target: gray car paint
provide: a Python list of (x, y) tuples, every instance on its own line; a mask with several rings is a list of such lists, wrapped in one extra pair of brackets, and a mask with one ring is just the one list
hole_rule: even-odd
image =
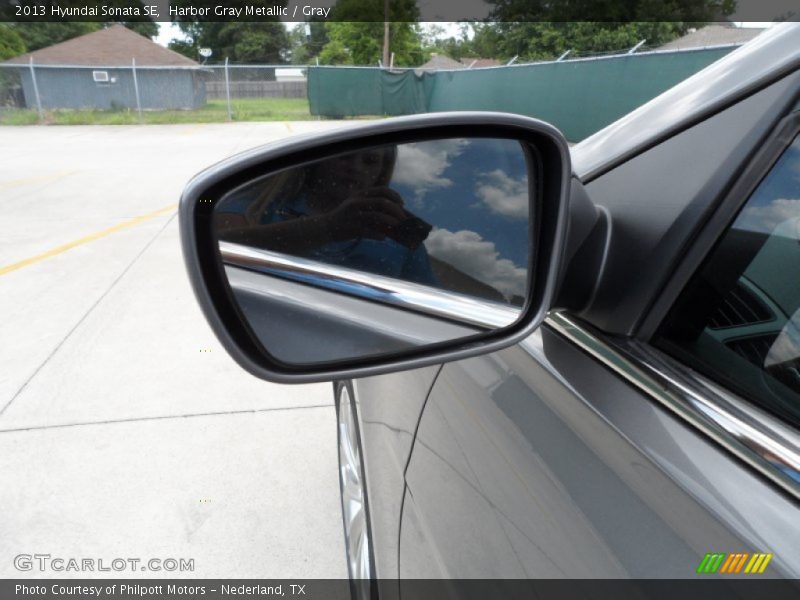
[(409, 467), (401, 539), (401, 577), (487, 577), (686, 578), (696, 576), (695, 570), (706, 551), (769, 551), (775, 554), (769, 574), (787, 577), (800, 577), (800, 555), (796, 552), (800, 526), (796, 503), (709, 440), (642, 395), (603, 366), (546, 327), (522, 344), (498, 353), (445, 366), (427, 402)]
[(608, 259), (592, 302), (578, 313), (582, 318), (607, 332), (623, 335), (633, 334), (646, 306), (653, 302), (674, 270), (677, 258), (718, 204), (724, 199), (729, 185), (780, 118), (791, 106), (800, 82), (800, 73), (787, 76), (778, 82), (639, 155), (586, 185), (586, 190), (592, 202), (608, 211), (613, 229), (607, 249)]
[[(379, 576), (632, 576), (691, 577), (702, 553), (716, 551), (773, 551), (776, 555), (770, 574), (799, 577), (797, 503), (707, 438), (554, 333), (544, 328), (514, 347), (479, 358), (400, 373), (387, 371), (414, 366), (408, 362), (384, 366), (384, 374), (355, 382), (366, 464), (377, 572)], [(689, 216), (703, 218), (723, 199), (715, 186), (725, 186), (797, 95), (797, 79), (787, 73), (798, 66), (800, 28), (793, 23), (778, 28), (598, 134), (573, 149), (576, 173), (586, 181), (588, 197), (599, 206), (606, 234), (596, 238), (619, 246), (600, 266), (600, 282), (592, 302), (602, 307), (604, 280), (613, 281), (618, 297), (640, 284), (635, 301), (605, 310), (605, 325), (629, 334), (664, 282), (651, 283), (647, 262), (626, 276), (625, 258), (644, 250), (652, 261), (663, 259), (671, 266), (697, 229)], [(644, 212), (625, 222), (625, 211), (669, 185), (674, 186), (660, 218), (648, 219)], [(191, 270), (194, 239), (184, 230), (184, 247)], [(206, 313), (213, 309), (196, 276), (195, 288)], [(694, 176), (682, 187), (683, 170), (669, 170), (670, 161), (681, 159), (677, 164)], [(182, 202), (183, 223), (188, 223), (192, 206)], [(223, 338), (224, 329), (211, 313), (212, 324)], [(222, 171), (238, 168), (236, 162), (223, 165)], [(629, 235), (639, 225), (646, 235)], [(627, 177), (614, 178), (629, 164)], [(668, 267), (653, 279), (668, 277)]]
[(361, 429), (362, 444), (371, 451), (363, 457), (369, 480), (369, 493), (371, 528), (377, 576), (388, 580), (396, 578), (399, 557), (397, 540), (400, 528), (403, 493), (405, 485), (404, 477), (421, 412), (426, 398), (441, 367), (437, 365), (415, 370), (359, 379), (353, 382)]
[[(422, 386), (415, 397), (391, 391), (405, 389), (421, 375), (415, 371), (392, 376), (391, 384), (382, 376), (354, 383), (362, 410), (382, 418), (372, 403), (400, 402), (424, 409), (403, 488), (398, 563), (390, 549), (376, 547), (376, 566), (379, 577), (541, 577), (692, 577), (703, 553), (717, 551), (771, 551), (776, 554), (771, 576), (800, 577), (797, 543), (800, 535), (797, 503), (713, 442), (545, 327), (516, 347), (444, 366), (425, 405)], [(691, 239), (698, 225), (722, 199), (720, 192), (757, 148), (796, 98), (799, 78), (786, 72), (798, 63), (800, 27), (785, 24), (753, 46), (736, 52), (676, 91), (669, 93), (572, 149), (576, 173), (596, 177), (585, 190), (602, 211), (607, 253), (616, 244), (616, 265), (610, 256), (600, 267), (600, 283), (582, 316), (629, 333), (660, 288), (674, 258)], [(372, 523), (378, 546), (395, 529), (401, 482), (396, 458), (383, 462), (378, 439), (366, 440), (368, 494), (390, 510)], [(665, 200), (658, 215), (636, 207), (655, 195)], [(649, 259), (629, 272), (624, 259), (643, 251)], [(633, 248), (623, 242), (637, 226), (648, 232)], [(631, 291), (637, 300), (620, 302)]]
[(578, 144), (572, 148), (573, 166), (576, 174), (587, 182), (656, 144), (761, 88), (797, 68), (800, 63), (798, 48), (798, 23), (783, 23), (761, 34), (753, 40)]

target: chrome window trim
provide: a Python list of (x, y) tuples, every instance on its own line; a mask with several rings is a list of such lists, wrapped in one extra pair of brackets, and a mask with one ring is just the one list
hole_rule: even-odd
[(544, 322), (552, 329), (576, 345), (662, 405), (708, 436), (795, 497), (800, 499), (800, 434), (779, 420), (646, 344), (634, 340), (606, 341), (591, 329), (563, 312), (551, 312)]
[(323, 263), (272, 251), (221, 241), (219, 247), (223, 263), (260, 272), (272, 276), (303, 283), (361, 298), (380, 302), (467, 324), (493, 328), (507, 327), (517, 321), (522, 313), (521, 309), (456, 293), (439, 290), (426, 286), (347, 268)]

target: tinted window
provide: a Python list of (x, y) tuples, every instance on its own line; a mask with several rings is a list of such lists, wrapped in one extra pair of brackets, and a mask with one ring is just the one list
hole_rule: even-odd
[(758, 187), (704, 265), (681, 296), (657, 334), (656, 345), (702, 372), (723, 382), (734, 390), (796, 426), (800, 426), (800, 138), (796, 138)]

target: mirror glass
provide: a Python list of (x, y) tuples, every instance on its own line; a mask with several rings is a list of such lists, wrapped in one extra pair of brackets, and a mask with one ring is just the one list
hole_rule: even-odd
[(245, 320), (273, 358), (288, 364), (311, 364), (373, 357), (467, 337), (509, 326), (521, 317), (528, 287), (531, 253), (533, 171), (530, 150), (516, 139), (457, 138), (372, 147), (333, 156), (263, 175), (225, 194), (214, 206), (214, 229), (232, 294)]

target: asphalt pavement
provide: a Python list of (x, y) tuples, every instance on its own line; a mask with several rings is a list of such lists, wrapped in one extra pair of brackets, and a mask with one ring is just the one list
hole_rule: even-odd
[[(0, 315), (0, 578), (109, 576), (96, 568), (117, 559), (193, 559), (194, 571), (158, 573), (129, 568), (110, 576), (244, 577), (345, 578), (346, 574), (336, 467), (335, 419), (330, 384), (283, 386), (259, 381), (239, 368), (221, 348), (197, 307), (185, 275), (179, 244), (176, 205), (184, 184), (197, 171), (234, 153), (289, 135), (347, 125), (325, 121), (313, 122), (148, 126), (0, 127)], [(21, 571), (14, 565), (17, 555), (38, 553), (57, 558), (93, 559), (95, 571)]]

